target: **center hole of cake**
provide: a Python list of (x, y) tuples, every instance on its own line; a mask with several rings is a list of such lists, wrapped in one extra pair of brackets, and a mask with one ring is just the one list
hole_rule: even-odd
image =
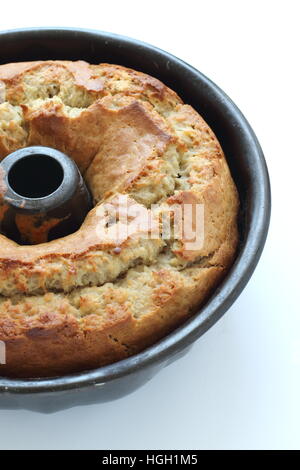
[(57, 190), (63, 182), (64, 174), (63, 168), (57, 160), (49, 156), (45, 155), (36, 154), (26, 156), (15, 163), (10, 170), (8, 176), (8, 181), (10, 186), (14, 192), (23, 197), (36, 199), (48, 196)]

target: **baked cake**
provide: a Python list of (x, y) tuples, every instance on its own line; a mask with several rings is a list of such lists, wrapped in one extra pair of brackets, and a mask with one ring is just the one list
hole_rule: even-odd
[[(5, 342), (7, 353), (6, 365), (0, 365), (0, 375), (26, 377), (54, 376), (97, 367), (126, 358), (150, 346), (186, 320), (206, 301), (228, 270), (234, 259), (238, 240), (237, 220), (238, 196), (220, 144), (209, 126), (191, 106), (184, 104), (177, 94), (155, 78), (121, 66), (108, 64), (92, 65), (85, 62), (43, 61), (0, 65), (0, 154), (1, 158), (20, 148), (36, 145), (52, 147), (69, 155), (77, 164), (93, 196), (94, 207), (88, 214), (80, 230), (63, 238), (36, 245), (19, 245), (0, 234), (0, 340)], [(176, 238), (173, 230), (168, 238), (162, 236), (162, 215), (172, 206), (203, 207), (204, 234), (202, 243), (191, 249), (186, 237)], [(98, 233), (106, 214), (102, 209), (108, 202), (119, 217), (123, 207), (135, 206), (148, 214), (151, 228), (157, 229), (160, 236), (148, 237), (150, 227), (133, 225), (133, 231), (118, 239)], [(5, 175), (0, 175), (0, 200), (5, 191)], [(121, 224), (118, 218), (113, 224)]]

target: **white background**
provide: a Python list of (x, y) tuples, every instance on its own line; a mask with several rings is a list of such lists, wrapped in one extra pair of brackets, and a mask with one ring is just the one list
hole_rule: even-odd
[(25, 411), (0, 411), (0, 446), (4, 449), (71, 449), (164, 448), (181, 449), (299, 448), (300, 395), (299, 278), (299, 217), (300, 161), (299, 140), (300, 131), (299, 108), (299, 15), (296, 9), (297, 1), (182, 1), (135, 1), (127, 0), (70, 2), (66, 0), (45, 2), (28, 0), (20, 2), (16, 1), (1, 3), (0, 29), (35, 26), (60, 26), (87, 27), (119, 33), (149, 42), (178, 56), (201, 70), (229, 94), (250, 121), (262, 145), (269, 167), (273, 196), (272, 220), (267, 244), (259, 265), (245, 290), (222, 320), (197, 342), (189, 354), (163, 371), (142, 388), (131, 395), (111, 403), (76, 408), (50, 415), (46, 415)]

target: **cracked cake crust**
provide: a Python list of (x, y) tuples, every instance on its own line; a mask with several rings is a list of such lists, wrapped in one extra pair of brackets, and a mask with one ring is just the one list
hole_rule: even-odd
[[(221, 147), (214, 134), (198, 113), (158, 80), (136, 71), (110, 64), (90, 65), (85, 62), (49, 61), (0, 65), (0, 158), (17, 149), (32, 145), (43, 145), (53, 147), (66, 153), (75, 160), (92, 192), (95, 205), (78, 232), (48, 243), (31, 246), (20, 246), (0, 234), (0, 339), (7, 345), (7, 365), (1, 365), (0, 375), (26, 377), (53, 376), (109, 364), (140, 351), (164, 336), (194, 313), (205, 301), (227, 272), (234, 258), (238, 241), (237, 221), (238, 197)], [(117, 243), (99, 236), (97, 229), (101, 217), (98, 210), (107, 200), (114, 204), (119, 195), (128, 204), (136, 204), (151, 213), (151, 205), (156, 204), (161, 214), (172, 204), (204, 204), (204, 244), (198, 249), (188, 251), (186, 240), (144, 238), (145, 232), (141, 228)], [(0, 213), (1, 195), (6, 191), (0, 174)]]

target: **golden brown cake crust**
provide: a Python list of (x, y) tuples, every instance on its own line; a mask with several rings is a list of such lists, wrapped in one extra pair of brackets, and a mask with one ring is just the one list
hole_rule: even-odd
[[(17, 149), (31, 145), (43, 145), (56, 148), (66, 153), (75, 160), (93, 194), (95, 205), (78, 232), (52, 242), (33, 246), (20, 246), (0, 234), (0, 339), (7, 345), (7, 365), (0, 365), (0, 375), (21, 376), (47, 376), (67, 373), (99, 366), (119, 360), (135, 353), (154, 343), (189, 317), (207, 298), (226, 273), (234, 258), (238, 239), (237, 225), (238, 197), (221, 147), (210, 128), (193, 108), (184, 104), (175, 93), (153, 77), (120, 66), (106, 64), (90, 65), (85, 62), (49, 61), (0, 65), (0, 158)], [(152, 204), (157, 204), (160, 215), (172, 205), (204, 204), (205, 237), (201, 248), (190, 250), (186, 238), (182, 240), (144, 237), (150, 228), (141, 226), (117, 241), (98, 232), (104, 214), (100, 210), (106, 201), (115, 206), (120, 199), (126, 208), (134, 204), (152, 214)], [(0, 212), (2, 195), (5, 191), (5, 175), (0, 174)], [(160, 222), (153, 219), (151, 228), (160, 228)]]

